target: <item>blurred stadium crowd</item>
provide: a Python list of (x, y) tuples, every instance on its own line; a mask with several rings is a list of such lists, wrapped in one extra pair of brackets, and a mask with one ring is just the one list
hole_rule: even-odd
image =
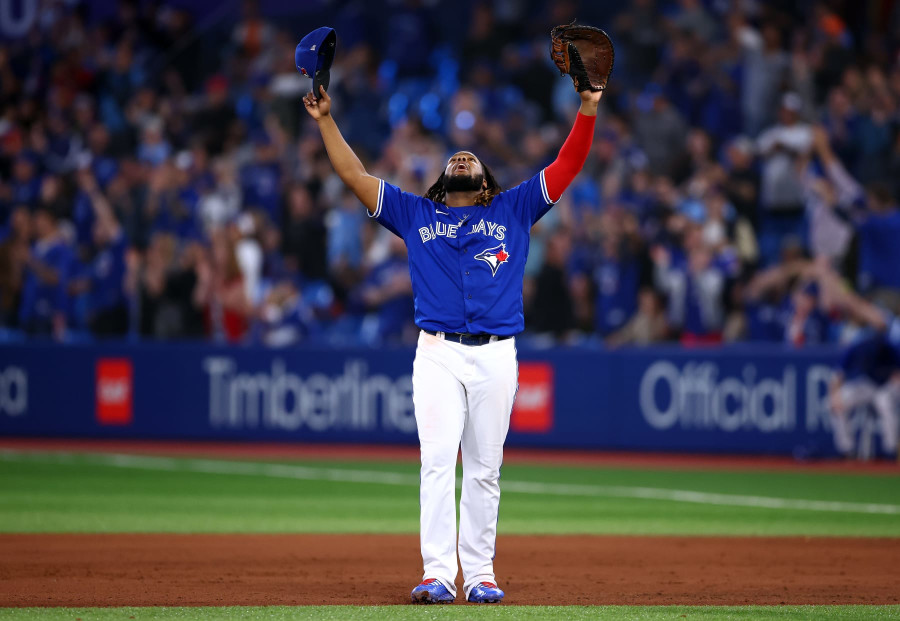
[(337, 122), (372, 174), (422, 195), (456, 149), (472, 149), (508, 188), (532, 176), (555, 157), (579, 106), (569, 79), (560, 78), (548, 56), (549, 27), (575, 19), (607, 28), (617, 47), (616, 66), (586, 168), (554, 209), (535, 228), (525, 275), (526, 333), (537, 342), (716, 344), (737, 341), (787, 342), (796, 346), (846, 341), (863, 326), (881, 326), (883, 311), (900, 311), (900, 107), (900, 2), (637, 0), (604, 9), (601, 3), (559, 1), (322, 3), (299, 25), (268, 18), (254, 2), (225, 3), (215, 15), (193, 15), (164, 1), (123, 1), (109, 19), (95, 19), (88, 3), (47, 1), (34, 30), (0, 49), (0, 339), (50, 338), (71, 343), (100, 338), (193, 339), (285, 345), (300, 341), (372, 344), (414, 342), (416, 334), (405, 247), (366, 217), (364, 209), (335, 176), (300, 99), (312, 83), (293, 67), (293, 48), (304, 33), (324, 23), (336, 27), (339, 38), (331, 89)]

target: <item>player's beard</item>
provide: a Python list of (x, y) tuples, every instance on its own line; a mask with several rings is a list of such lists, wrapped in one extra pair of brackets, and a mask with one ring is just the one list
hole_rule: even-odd
[(484, 180), (484, 175), (482, 173), (475, 175), (445, 175), (443, 184), (444, 188), (447, 193), (456, 192), (471, 192), (481, 190)]

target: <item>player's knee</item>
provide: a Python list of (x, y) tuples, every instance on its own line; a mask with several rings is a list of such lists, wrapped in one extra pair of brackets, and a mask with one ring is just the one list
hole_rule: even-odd
[(455, 472), (457, 458), (457, 454), (445, 451), (426, 454), (423, 453), (421, 459), (421, 466), (423, 477), (427, 474), (436, 474), (448, 471)]
[(473, 472), (464, 472), (463, 477), (480, 486), (487, 487), (493, 487), (497, 486), (500, 476), (499, 468), (489, 468), (483, 467), (475, 469)]

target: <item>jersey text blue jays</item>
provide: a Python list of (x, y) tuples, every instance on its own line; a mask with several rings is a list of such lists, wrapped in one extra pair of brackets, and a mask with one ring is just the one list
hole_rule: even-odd
[(554, 205), (547, 192), (543, 171), (528, 180), (496, 196), (489, 206), (450, 207), (403, 191), (381, 180), (375, 212), (370, 215), (389, 230), (403, 239), (407, 245), (415, 305), (416, 326), (426, 330), (505, 336), (516, 335), (524, 329), (522, 290), (525, 264), (528, 254), (531, 227)]

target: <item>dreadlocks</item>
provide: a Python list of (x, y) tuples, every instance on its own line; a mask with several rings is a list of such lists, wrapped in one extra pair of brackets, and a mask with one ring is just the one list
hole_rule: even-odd
[[(481, 162), (484, 178), (487, 183), (487, 188), (477, 195), (474, 204), (478, 206), (486, 206), (490, 205), (494, 197), (502, 192), (502, 188), (497, 182), (487, 165)], [(446, 196), (446, 175), (443, 171), (440, 176), (434, 184), (429, 188), (424, 196), (427, 199), (440, 203), (445, 204)]]

